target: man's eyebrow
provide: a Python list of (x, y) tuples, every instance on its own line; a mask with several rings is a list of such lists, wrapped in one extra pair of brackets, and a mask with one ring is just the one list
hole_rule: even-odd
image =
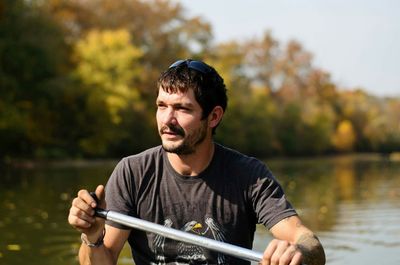
[(156, 104), (163, 104), (170, 105), (174, 107), (178, 107), (193, 108), (194, 106), (194, 104), (190, 103), (184, 103), (186, 102), (180, 103), (182, 102), (169, 104), (162, 100), (156, 100)]
[(192, 103), (188, 103), (182, 102), (184, 103), (177, 103), (171, 104), (175, 107), (182, 107), (189, 108), (193, 108), (194, 105)]

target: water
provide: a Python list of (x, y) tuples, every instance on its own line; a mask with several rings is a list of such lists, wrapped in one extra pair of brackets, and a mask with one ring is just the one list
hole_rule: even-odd
[[(348, 157), (276, 161), (268, 160), (267, 163), (282, 184), (291, 202), (296, 208), (307, 226), (317, 233), (325, 248), (327, 256), (327, 264), (333, 265), (346, 264), (400, 264), (400, 174), (400, 161), (393, 161), (377, 156), (346, 156)], [(80, 244), (79, 233), (68, 226), (67, 219), (70, 202), (80, 188), (84, 187), (93, 190), (98, 183), (105, 183), (116, 161), (95, 163), (66, 163), (20, 169), (2, 169), (0, 176), (0, 264), (77, 264), (76, 255)], [(255, 238), (254, 249), (262, 251), (271, 238), (267, 230), (259, 226)], [(119, 264), (132, 264), (129, 248), (125, 247), (119, 260)]]

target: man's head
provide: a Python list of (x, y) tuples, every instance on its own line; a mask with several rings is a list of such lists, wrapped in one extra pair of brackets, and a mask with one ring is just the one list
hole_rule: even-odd
[[(208, 65), (200, 61), (186, 60), (180, 60), (171, 65), (168, 70), (162, 73), (158, 81), (157, 118), (160, 134), (163, 140), (163, 146), (166, 147), (163, 137), (163, 131), (167, 131), (178, 135), (185, 139), (184, 143), (179, 145), (180, 147), (189, 144), (193, 147), (202, 142), (208, 128), (211, 128), (213, 135), (221, 119), (227, 105), (227, 100), (226, 89), (223, 80), (216, 70)], [(196, 122), (201, 125), (198, 129), (196, 125), (192, 124), (186, 128), (188, 135), (184, 136), (185, 132), (184, 124), (193, 118), (198, 115)], [(195, 142), (192, 143), (186, 142), (190, 139)], [(191, 153), (187, 149), (182, 153)], [(186, 111), (181, 111), (181, 106)], [(175, 147), (169, 151), (175, 151)], [(190, 109), (186, 110), (187, 106)], [(178, 143), (173, 146), (178, 146)]]
[(158, 89), (162, 89), (168, 93), (178, 93), (176, 92), (186, 93), (189, 89), (193, 90), (196, 99), (203, 111), (202, 117), (203, 119), (208, 116), (215, 106), (221, 106), (224, 112), (227, 106), (227, 97), (225, 84), (223, 79), (214, 68), (201, 61), (197, 61), (188, 59), (186, 60), (179, 60), (172, 64), (166, 72), (162, 73), (158, 81)]

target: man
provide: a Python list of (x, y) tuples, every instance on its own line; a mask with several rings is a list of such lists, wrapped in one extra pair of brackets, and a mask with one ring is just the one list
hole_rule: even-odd
[[(173, 64), (160, 77), (158, 82), (157, 109), (156, 118), (162, 145), (123, 159), (116, 167), (108, 182), (106, 192), (103, 186), (98, 186), (95, 192), (100, 201), (98, 206), (167, 226), (248, 248), (252, 246), (256, 223), (262, 223), (268, 228), (276, 239), (270, 242), (266, 248), (261, 264), (309, 264), (325, 264), (325, 256), (321, 244), (311, 231), (303, 225), (272, 174), (262, 162), (213, 142), (213, 135), (222, 118), (227, 105), (226, 89), (223, 80), (213, 68), (201, 61), (181, 60)], [(73, 200), (68, 219), (70, 224), (82, 233), (82, 243), (79, 254), (80, 264), (116, 264), (123, 245), (128, 240), (132, 250), (132, 254), (136, 264), (249, 264), (249, 262), (191, 245), (171, 240), (161, 236), (132, 229), (94, 217), (94, 209), (97, 205), (87, 190), (79, 190), (78, 197)]]

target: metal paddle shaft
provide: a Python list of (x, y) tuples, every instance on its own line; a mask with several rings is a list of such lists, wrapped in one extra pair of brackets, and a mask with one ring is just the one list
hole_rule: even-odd
[(219, 252), (247, 260), (259, 262), (264, 254), (244, 248), (215, 240), (167, 227), (144, 220), (118, 213), (113, 211), (109, 211), (98, 208), (95, 208), (96, 216), (101, 217), (107, 220), (133, 228), (161, 235), (167, 238), (203, 247), (214, 251)]

